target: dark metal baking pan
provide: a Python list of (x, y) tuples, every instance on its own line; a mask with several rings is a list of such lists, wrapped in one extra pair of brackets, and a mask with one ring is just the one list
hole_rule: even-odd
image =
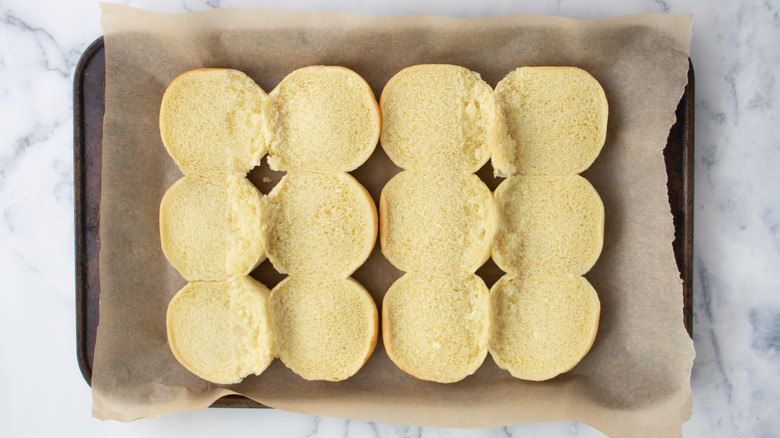
[[(79, 366), (86, 381), (91, 382), (94, 349), (99, 316), (98, 311), (100, 293), (99, 268), (100, 237), (99, 232), (101, 185), (102, 132), (104, 111), (105, 53), (102, 36), (87, 48), (77, 65), (74, 78), (74, 156), (76, 295), (77, 353)], [(668, 194), (675, 228), (674, 253), (683, 282), (684, 320), (688, 333), (692, 334), (693, 204), (694, 114), (694, 72), (691, 64), (688, 74), (688, 84), (676, 111), (677, 121), (671, 129), (664, 152), (668, 177)], [(242, 396), (226, 396), (216, 401), (212, 407), (265, 407)]]

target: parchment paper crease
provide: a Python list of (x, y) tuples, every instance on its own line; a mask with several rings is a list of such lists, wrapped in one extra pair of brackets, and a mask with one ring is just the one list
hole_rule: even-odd
[[(691, 414), (690, 372), (695, 351), (683, 325), (682, 287), (672, 252), (673, 231), (662, 151), (687, 79), (691, 16), (639, 15), (584, 21), (538, 16), (455, 19), (432, 16), (380, 17), (348, 14), (266, 10), (226, 9), (180, 15), (163, 15), (112, 4), (102, 4), (106, 55), (106, 94), (103, 145), (100, 276), (101, 282), (100, 322), (94, 357), (92, 387), (95, 417), (124, 421), (204, 408), (224, 394), (236, 392), (275, 408), (319, 415), (405, 424), (471, 428), (560, 420), (585, 422), (612, 436), (681, 436), (681, 425)], [(606, 209), (605, 249), (595, 268), (586, 276), (597, 290), (603, 306), (599, 333), (591, 352), (574, 370), (551, 381), (538, 383), (515, 380), (488, 358), (476, 374), (459, 383), (444, 385), (416, 380), (394, 367), (380, 343), (362, 371), (341, 383), (304, 382), (276, 360), (265, 373), (224, 389), (196, 378), (176, 362), (166, 344), (165, 313), (168, 301), (185, 282), (166, 262), (159, 245), (158, 207), (165, 190), (181, 175), (163, 147), (158, 130), (159, 105), (165, 88), (177, 75), (198, 67), (228, 67), (245, 71), (267, 92), (295, 68), (316, 64), (343, 65), (363, 75), (378, 97), (387, 79), (406, 66), (423, 63), (452, 63), (477, 71), (492, 86), (516, 67), (530, 65), (571, 65), (586, 69), (603, 85), (610, 105), (608, 136), (603, 152), (586, 175), (601, 195)], [(353, 276), (369, 289), (379, 305), (386, 288), (400, 275), (377, 251)], [(353, 173), (377, 200), (382, 186), (398, 171), (379, 148), (366, 164)], [(262, 166), (249, 175), (265, 194), (281, 175)], [(266, 262), (253, 274), (271, 288), (281, 278)], [(490, 286), (502, 273), (490, 262), (478, 272)], [(489, 165), (479, 173), (492, 189), (496, 186)]]

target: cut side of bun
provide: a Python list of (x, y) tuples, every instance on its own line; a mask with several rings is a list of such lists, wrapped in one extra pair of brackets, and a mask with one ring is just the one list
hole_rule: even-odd
[(459, 381), (474, 373), (484, 361), (487, 351), (489, 317), (488, 312), (488, 289), (478, 276), (471, 274), (437, 276), (421, 273), (408, 273), (396, 281), (385, 294), (382, 310), (383, 341), (388, 355), (397, 366), (407, 373), (420, 379), (443, 383), (449, 383)]
[(367, 291), (355, 279), (345, 279), (288, 277), (273, 289), (270, 298), (277, 355), (286, 366), (306, 380), (340, 381), (354, 375), (363, 365), (374, 350), (378, 333), (378, 315), (375, 303)]
[(383, 253), (394, 266), (406, 272), (426, 272), (433, 273), (474, 272), (490, 257), (492, 240), (495, 230), (496, 213), (492, 194), (485, 184), (475, 175), (461, 172), (424, 172), (404, 171), (392, 178), (384, 187), (380, 199), (380, 242)]
[(267, 130), (272, 134), (268, 162), (273, 170), (351, 171), (363, 164), (373, 152), (377, 144), (381, 125), (378, 105), (370, 86), (356, 73), (348, 68), (329, 66), (311, 66), (291, 72), (269, 95), (269, 99), (265, 102)]
[(490, 332), (489, 351), (498, 366), (509, 371), (514, 377), (526, 380), (539, 381), (550, 379), (573, 368), (589, 352), (597, 333), (600, 311), (600, 303), (596, 292), (584, 277), (569, 275), (553, 275), (545, 273), (534, 273), (524, 277), (507, 275), (501, 278), (490, 290)]
[(267, 255), (276, 269), (280, 272), (292, 275), (313, 275), (346, 278), (368, 259), (375, 243), (377, 230), (377, 212), (373, 201), (364, 187), (347, 173), (333, 173), (323, 174), (299, 171), (288, 173), (266, 198), (265, 211)]
[(166, 318), (168, 342), (174, 356), (182, 365), (197, 376), (216, 384), (234, 384), (251, 374), (261, 374), (273, 360), (273, 336), (270, 331), (270, 319), (268, 313), (268, 288), (249, 277), (242, 277), (228, 282), (190, 282), (176, 294), (169, 304)]
[(501, 125), (500, 144), (493, 154), (493, 165), (496, 173), (501, 176), (536, 174), (577, 174), (588, 168), (598, 156), (605, 142), (608, 113), (608, 105), (604, 91), (598, 82), (586, 71), (573, 67), (522, 67), (509, 74), (497, 84), (495, 91), (495, 96), (505, 120)]
[(487, 162), (496, 139), (499, 117), (492, 89), (474, 72), (462, 67), (451, 65), (438, 64), (412, 66), (399, 72), (388, 81), (380, 98), (382, 121), (381, 144), (386, 153), (397, 166), (409, 170), (447, 169), (475, 172)]
[(566, 272), (581, 275), (590, 270), (597, 260), (602, 250), (604, 234), (604, 207), (599, 195), (587, 180), (577, 175), (567, 176), (543, 176), (513, 177), (501, 183), (495, 193), (498, 215), (498, 226), (492, 249), (493, 260), (505, 272), (519, 274), (531, 271)]
[(262, 199), (259, 191), (245, 178), (239, 175), (212, 175), (207, 176), (199, 175), (185, 176), (171, 186), (161, 201), (159, 221), (162, 250), (169, 261), (186, 280), (226, 280), (232, 277), (246, 275), (265, 259), (262, 225)]
[(183, 74), (175, 79), (166, 90), (161, 103), (159, 122), (162, 141), (171, 156), (184, 174), (219, 172), (235, 172), (245, 174), (259, 163), (267, 151), (266, 137), (264, 133), (262, 107), (266, 94), (252, 79), (240, 71), (228, 69), (198, 69)]

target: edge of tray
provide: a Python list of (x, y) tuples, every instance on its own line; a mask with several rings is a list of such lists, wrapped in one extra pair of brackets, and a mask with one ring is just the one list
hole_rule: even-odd
[[(98, 252), (100, 247), (99, 236), (99, 200), (96, 206), (88, 204), (87, 157), (87, 143), (85, 127), (85, 105), (84, 92), (85, 73), (95, 56), (104, 54), (104, 41), (102, 35), (90, 45), (82, 55), (75, 69), (73, 91), (74, 111), (73, 115), (74, 129), (74, 206), (75, 228), (77, 357), (80, 370), (87, 384), (91, 385), (92, 371), (92, 352), (88, 345), (88, 318), (98, 318), (96, 307), (90, 314), (88, 295), (90, 291), (99, 297), (99, 282), (90, 286), (90, 272), (99, 280)], [(693, 66), (689, 58), (688, 82), (676, 111), (676, 122), (672, 127), (664, 150), (668, 179), (667, 183), (670, 207), (674, 216), (675, 236), (673, 244), (676, 261), (683, 285), (684, 323), (688, 334), (692, 336), (693, 246), (694, 99), (695, 81)], [(210, 406), (224, 408), (268, 408), (263, 405), (240, 395), (228, 395), (217, 400)], [(98, 128), (102, 141), (102, 122)], [(679, 145), (678, 149), (670, 145)], [(105, 81), (103, 69), (103, 86)]]
[[(97, 53), (103, 51), (104, 47), (103, 37), (99, 37), (83, 53), (75, 69), (73, 92), (74, 104), (73, 108), (74, 156), (74, 207), (76, 279), (77, 356), (79, 367), (83, 376), (87, 383), (91, 385), (92, 367), (92, 359), (87, 347), (87, 340), (88, 328), (87, 324), (88, 304), (88, 280), (91, 267), (87, 256), (88, 248), (88, 229), (98, 224), (89, 224), (87, 200), (86, 144), (86, 134), (84, 128), (85, 118), (84, 85), (86, 69)], [(93, 233), (98, 233), (96, 245), (99, 249), (99, 233), (93, 229)], [(92, 213), (99, 215), (99, 211)]]

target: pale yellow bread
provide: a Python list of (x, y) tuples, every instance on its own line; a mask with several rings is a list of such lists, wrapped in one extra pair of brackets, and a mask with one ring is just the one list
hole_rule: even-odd
[(354, 375), (363, 365), (374, 350), (378, 333), (378, 314), (375, 303), (367, 291), (357, 281), (350, 279), (288, 277), (273, 289), (270, 298), (277, 355), (286, 366), (306, 380), (340, 381)]
[(262, 373), (273, 360), (273, 336), (271, 332), (268, 305), (269, 290), (263, 285), (250, 277), (240, 277), (228, 282), (190, 282), (176, 294), (169, 304), (166, 317), (168, 342), (174, 356), (182, 365), (197, 376), (216, 384), (232, 384), (240, 382), (246, 375)]
[(160, 207), (159, 223), (162, 250), (169, 261), (186, 280), (226, 280), (235, 276), (247, 275), (265, 259), (262, 224), (262, 200), (260, 192), (245, 178), (237, 174), (186, 175), (171, 186), (164, 195)]
[(537, 381), (550, 379), (573, 368), (589, 351), (597, 334), (600, 311), (600, 303), (596, 292), (584, 277), (570, 275), (535, 272), (524, 277), (505, 275), (490, 290), (490, 331), (489, 352), (498, 366), (509, 371), (516, 378)]
[(496, 139), (499, 114), (492, 90), (477, 74), (463, 67), (443, 64), (415, 65), (404, 69), (387, 81), (380, 98), (380, 106), (382, 113), (381, 145), (393, 162), (400, 167), (409, 170), (449, 169), (475, 172), (487, 162)]
[(378, 105), (370, 87), (357, 73), (344, 67), (326, 66), (312, 66), (299, 69), (286, 76), (278, 86), (269, 93), (269, 97), (265, 103), (267, 129), (271, 134), (268, 162), (273, 170), (350, 171), (364, 163), (373, 152), (378, 141), (381, 123)]
[(472, 374), (479, 368), (487, 354), (489, 315), (489, 302), (488, 289), (480, 278), (473, 274), (438, 276), (421, 273), (407, 273), (396, 281), (389, 289), (384, 298), (382, 309), (382, 326), (384, 346), (391, 360), (404, 371), (420, 379), (444, 383), (459, 381)]
[(159, 125), (163, 143), (171, 156), (184, 174), (205, 173), (216, 171), (246, 173), (258, 164), (268, 150), (263, 125), (262, 103), (267, 94), (250, 78), (240, 71), (228, 69), (196, 69), (180, 75), (168, 86), (162, 100), (159, 119)]
[(493, 166), (498, 176), (510, 176), (516, 174), (577, 174), (588, 168), (598, 156), (605, 142), (608, 114), (608, 104), (604, 91), (598, 82), (586, 71), (573, 67), (521, 67), (509, 74), (499, 82), (495, 89), (495, 96), (505, 120), (501, 127), (505, 132), (499, 135), (500, 141), (493, 152)]
[(383, 254), (396, 267), (407, 272), (415, 271), (433, 273), (474, 272), (490, 257), (492, 241), (496, 225), (496, 211), (492, 194), (485, 184), (475, 175), (462, 172), (426, 172), (404, 171), (393, 177), (383, 188), (379, 201), (380, 221), (380, 241)]
[(265, 205), (266, 241), (268, 258), (279, 272), (295, 275), (312, 275), (346, 278), (368, 258), (375, 244), (377, 229), (377, 213), (375, 205), (365, 188), (350, 175), (342, 172), (320, 173), (297, 171), (288, 173), (267, 196)]
[(498, 225), (492, 249), (493, 260), (505, 272), (519, 274), (531, 271), (564, 272), (581, 275), (590, 270), (597, 260), (602, 250), (604, 234), (604, 207), (599, 195), (587, 180), (577, 175), (565, 176), (518, 176), (510, 178), (501, 183), (495, 192), (498, 220)]

